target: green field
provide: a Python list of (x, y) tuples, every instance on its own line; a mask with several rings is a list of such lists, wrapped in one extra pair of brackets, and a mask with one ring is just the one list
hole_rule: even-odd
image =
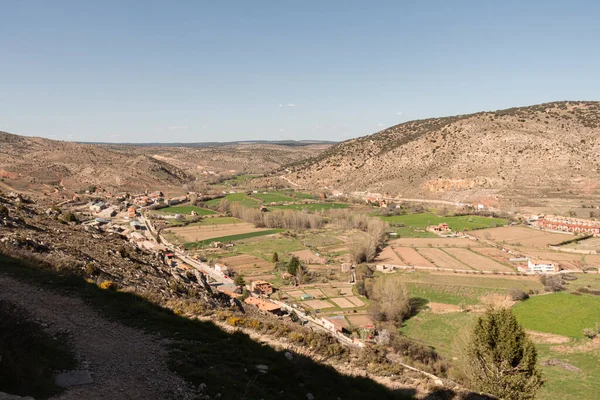
[(278, 240), (270, 240), (270, 238), (258, 237), (245, 240), (236, 244), (232, 255), (243, 254), (248, 254), (263, 258), (268, 261), (271, 261), (273, 253), (277, 252), (281, 260), (287, 260), (291, 257), (287, 253), (305, 249), (301, 242), (297, 238), (281, 236), (276, 239)]
[[(244, 193), (232, 193), (231, 194), (227, 194), (224, 198), (233, 203), (239, 203), (247, 207), (258, 207), (258, 201), (249, 197)], [(205, 205), (210, 206), (218, 206), (223, 198), (215, 198), (217, 199), (212, 199), (205, 202)]]
[[(417, 230), (413, 228), (409, 227), (402, 227), (398, 228), (394, 228), (391, 230), (399, 235), (396, 237), (413, 238), (435, 238), (440, 237), (435, 234), (431, 232), (421, 229)], [(392, 238), (394, 237), (389, 237)]]
[(298, 199), (313, 199), (314, 197), (312, 194), (308, 193), (292, 191), (293, 190), (284, 190), (278, 192), (284, 195)]
[(252, 196), (256, 198), (261, 199), (264, 203), (281, 202), (292, 202), (296, 200), (292, 198), (280, 193), (276, 192), (268, 192), (266, 193), (261, 193), (253, 194)]
[(347, 208), (351, 205), (343, 203), (312, 203), (308, 204), (296, 204), (276, 206), (270, 207), (273, 209), (287, 209), (300, 211), (301, 210), (317, 211), (333, 209), (340, 209)]
[(545, 295), (537, 296), (531, 298), (518, 304), (514, 308), (514, 312), (519, 322), (523, 324), (525, 328), (537, 331), (562, 335), (575, 338), (583, 338), (582, 330), (585, 328), (590, 328), (594, 327), (596, 323), (600, 323), (600, 297), (596, 296), (584, 295), (578, 296), (567, 293), (554, 293)]
[(187, 250), (202, 247), (208, 245), (213, 242), (230, 242), (250, 238), (261, 236), (269, 235), (281, 232), (284, 229), (271, 229), (262, 231), (252, 232), (241, 234), (218, 237), (207, 239), (201, 241), (193, 242), (189, 242), (184, 244), (184, 248)]
[(444, 217), (429, 213), (420, 213), (418, 214), (410, 214), (395, 216), (380, 216), (381, 219), (392, 224), (402, 224), (406, 227), (421, 228), (425, 228), (431, 225), (437, 225), (441, 223), (448, 223), (451, 229), (457, 231), (461, 231), (486, 228), (500, 226), (506, 224), (506, 220), (498, 218), (494, 218), (477, 216), (454, 216)]
[(210, 215), (217, 214), (213, 211), (208, 209), (188, 205), (186, 206), (174, 206), (160, 209), (155, 211), (158, 213), (181, 214), (189, 214), (193, 211), (197, 212), (199, 216), (200, 215)]

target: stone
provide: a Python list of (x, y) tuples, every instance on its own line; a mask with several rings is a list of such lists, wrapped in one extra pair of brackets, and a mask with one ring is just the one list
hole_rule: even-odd
[(291, 361), (291, 359), (292, 361), (294, 357), (293, 357), (292, 353), (288, 352), (284, 352), (286, 353), (284, 354), (286, 358), (287, 359)]
[(313, 394), (309, 392), (309, 393), (306, 394), (306, 396), (307, 400), (314, 400), (315, 398)]
[(267, 365), (259, 364), (260, 365), (256, 365), (256, 369), (260, 372), (266, 374), (268, 371), (268, 367)]
[(60, 387), (66, 388), (68, 387), (89, 384), (94, 382), (88, 370), (74, 370), (69, 372), (61, 373), (55, 377), (55, 384)]
[(201, 383), (198, 387), (199, 391), (204, 392), (206, 390), (207, 386), (205, 383)]

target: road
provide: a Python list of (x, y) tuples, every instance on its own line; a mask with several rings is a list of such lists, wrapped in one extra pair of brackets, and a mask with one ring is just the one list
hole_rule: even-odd
[(142, 215), (139, 219), (141, 223), (144, 223), (148, 230), (158, 237), (163, 245), (177, 256), (180, 260), (193, 267), (214, 279), (214, 280), (223, 284), (234, 284), (233, 280), (224, 276), (221, 272), (216, 271), (207, 264), (198, 261), (189, 256), (186, 252), (181, 250), (172, 244), (156, 232), (149, 220)]

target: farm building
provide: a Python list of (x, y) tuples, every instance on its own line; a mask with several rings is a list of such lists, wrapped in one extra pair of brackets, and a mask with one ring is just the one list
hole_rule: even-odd
[(136, 214), (136, 208), (134, 207), (129, 207), (127, 211), (127, 215), (129, 219), (131, 219), (135, 218)]
[(273, 287), (270, 283), (263, 280), (259, 280), (251, 282), (251, 290), (254, 292), (265, 295), (269, 295), (273, 293)]
[(429, 226), (430, 230), (440, 232), (444, 232), (450, 230), (449, 225), (446, 223), (440, 223), (440, 224), (433, 226)]
[(528, 259), (527, 272), (536, 273), (551, 273), (559, 271), (559, 267), (554, 263), (550, 261), (534, 260)]
[(345, 331), (349, 333), (349, 325), (344, 316), (332, 316), (330, 317), (323, 317), (322, 322), (324, 327), (332, 332), (339, 332), (341, 333)]

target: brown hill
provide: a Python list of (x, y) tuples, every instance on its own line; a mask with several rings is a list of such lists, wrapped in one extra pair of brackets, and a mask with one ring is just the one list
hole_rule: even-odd
[(296, 186), (337, 188), (346, 192), (364, 191), (408, 198), (440, 199), (454, 201), (479, 201), (536, 204), (543, 199), (600, 199), (600, 102), (556, 102), (533, 106), (450, 117), (412, 121), (397, 125), (372, 135), (346, 141), (334, 146), (318, 157), (290, 167), (283, 177)]
[(95, 186), (112, 191), (131, 191), (149, 189), (170, 189), (171, 193), (182, 189), (183, 185), (196, 179), (206, 179), (221, 175), (229, 175), (239, 173), (265, 173), (284, 165), (315, 156), (328, 148), (331, 144), (290, 145), (266, 143), (242, 143), (204, 147), (103, 144), (87, 144), (58, 141), (34, 137), (24, 137), (0, 131), (0, 177), (11, 187), (49, 192), (57, 188), (75, 191)]
[(84, 189), (91, 185), (107, 187), (136, 189), (164, 184), (171, 185), (180, 185), (193, 179), (188, 173), (166, 162), (141, 154), (127, 154), (114, 151), (102, 146), (57, 141), (40, 138), (18, 136), (0, 131), (0, 175), (8, 183), (31, 188), (43, 186), (60, 186), (74, 190)]

